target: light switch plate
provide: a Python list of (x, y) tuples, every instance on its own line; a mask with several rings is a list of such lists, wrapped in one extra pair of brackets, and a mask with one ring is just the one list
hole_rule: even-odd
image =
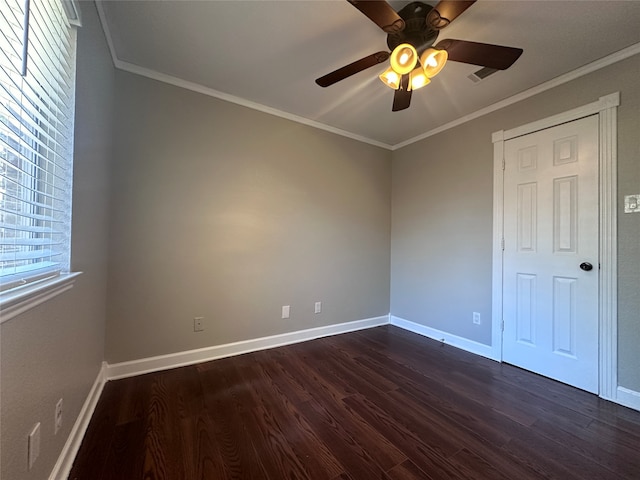
[(624, 198), (624, 213), (640, 213), (640, 194), (635, 194), (633, 195), (626, 195)]

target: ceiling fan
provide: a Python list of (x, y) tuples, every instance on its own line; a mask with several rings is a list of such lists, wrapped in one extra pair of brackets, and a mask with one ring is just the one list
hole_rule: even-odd
[(445, 39), (434, 46), (440, 31), (471, 6), (477, 0), (442, 0), (434, 7), (418, 1), (410, 3), (397, 12), (384, 0), (347, 0), (356, 8), (387, 33), (387, 44), (392, 52), (380, 51), (349, 64), (317, 79), (316, 83), (322, 87), (330, 86), (359, 72), (389, 60), (391, 66), (379, 77), (384, 83), (395, 90), (392, 111), (399, 111), (409, 107), (413, 91), (429, 83), (431, 78), (437, 74), (448, 60), (476, 65), (498, 70), (508, 69), (519, 57), (524, 50), (518, 48), (453, 39)]

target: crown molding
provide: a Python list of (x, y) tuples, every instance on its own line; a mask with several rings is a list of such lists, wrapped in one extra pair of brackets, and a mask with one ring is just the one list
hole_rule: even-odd
[(125, 71), (179, 87), (262, 112), (325, 131), (388, 150), (392, 150), (393, 146), (344, 130), (277, 109), (232, 95), (195, 83), (183, 80), (183, 79), (149, 69), (130, 63), (118, 60), (116, 64), (117, 68)]
[(114, 66), (118, 69), (199, 93), (265, 113), (279, 117), (361, 142), (392, 151), (393, 146), (379, 141), (300, 116), (216, 90), (197, 83), (187, 81), (180, 78), (120, 60), (116, 53), (111, 33), (106, 20), (106, 15), (101, 1), (96, 1), (97, 10), (111, 55)]
[(392, 149), (394, 151), (462, 124), (506, 107), (556, 87), (574, 80), (588, 74), (616, 63), (640, 53), (640, 42), (572, 71), (496, 103), (443, 125), (417, 136), (400, 143), (393, 145)]
[(640, 53), (640, 42), (534, 87), (421, 134), (399, 143), (391, 145), (360, 135), (261, 104), (232, 95), (192, 82), (187, 81), (170, 75), (120, 60), (117, 56), (103, 6), (103, 0), (96, 0), (96, 5), (99, 17), (111, 55), (114, 66), (118, 69), (183, 88), (265, 113), (269, 114), (365, 143), (392, 151), (398, 150), (412, 144), (506, 107), (616, 63)]
[(105, 37), (112, 60), (114, 67), (118, 68), (119, 59), (117, 57), (110, 29), (109, 29), (107, 20), (106, 19), (106, 14), (103, 7), (101, 0), (96, 0), (95, 3), (96, 8), (101, 26), (104, 33)]

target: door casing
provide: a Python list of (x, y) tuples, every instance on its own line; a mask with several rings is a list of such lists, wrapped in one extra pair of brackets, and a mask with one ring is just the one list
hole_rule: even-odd
[(599, 194), (599, 250), (600, 264), (599, 275), (600, 287), (598, 299), (599, 341), (599, 396), (612, 401), (616, 401), (617, 383), (617, 240), (616, 203), (617, 157), (617, 108), (620, 104), (620, 92), (615, 92), (587, 105), (550, 117), (507, 130), (501, 130), (493, 133), (492, 138), (494, 149), (493, 249), (492, 298), (492, 355), (495, 360), (502, 362), (503, 299), (503, 236), (504, 206), (503, 198), (504, 182), (504, 141), (596, 114), (599, 118), (599, 161), (598, 172)]

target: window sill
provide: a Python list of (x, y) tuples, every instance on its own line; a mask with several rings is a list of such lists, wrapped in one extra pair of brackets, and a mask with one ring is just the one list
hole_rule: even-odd
[(51, 299), (72, 288), (76, 278), (83, 272), (74, 272), (72, 273), (62, 274), (53, 278), (45, 280), (0, 294), (0, 324), (8, 321), (16, 316), (21, 314)]

